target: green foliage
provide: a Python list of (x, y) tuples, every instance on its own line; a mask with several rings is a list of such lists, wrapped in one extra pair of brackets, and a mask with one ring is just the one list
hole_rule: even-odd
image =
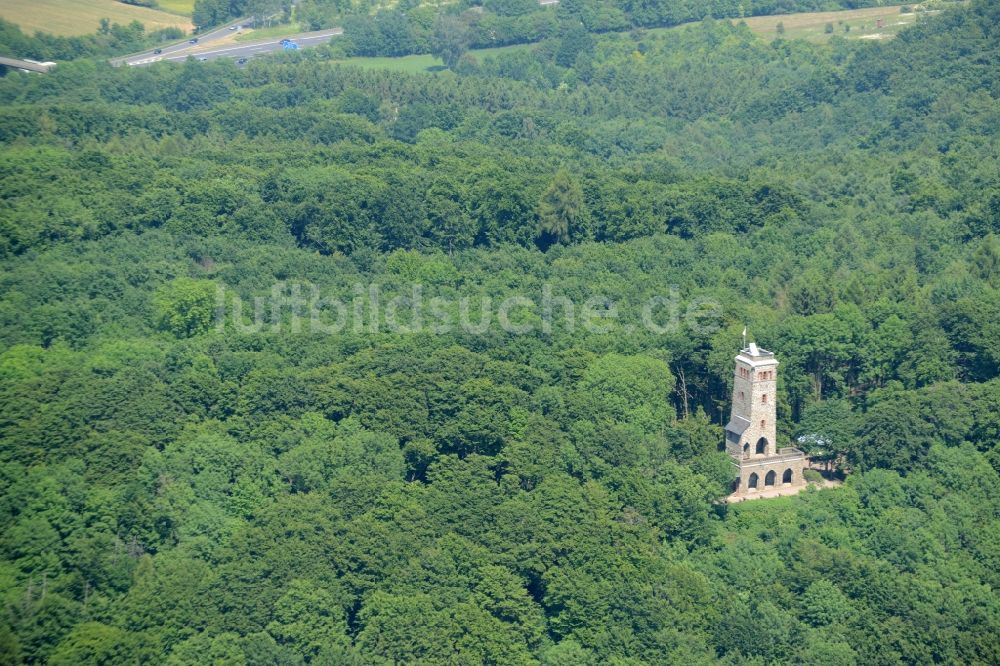
[(95, 622), (78, 624), (60, 643), (49, 659), (50, 664), (104, 664), (123, 663), (129, 658), (125, 632), (120, 629)]
[(663, 397), (670, 394), (674, 386), (674, 379), (666, 363), (661, 360), (639, 356), (628, 357), (618, 354), (609, 354), (596, 360), (587, 367), (582, 375), (580, 385), (586, 405), (585, 410), (595, 420), (608, 419), (612, 422), (634, 424), (649, 432), (655, 432), (674, 417), (672, 405)]
[(560, 169), (554, 176), (548, 187), (543, 194), (539, 204), (540, 233), (550, 237), (559, 242), (568, 242), (572, 233), (577, 231), (587, 217), (582, 191), (579, 186), (565, 169)]
[(187, 278), (178, 278), (161, 288), (153, 297), (154, 310), (158, 327), (171, 333), (178, 337), (188, 337), (206, 332), (213, 321), (216, 301), (216, 286), (212, 281)]
[(812, 483), (820, 483), (823, 479), (822, 474), (815, 470), (811, 469), (807, 469), (803, 471), (803, 476), (807, 482)]
[(28, 58), (40, 61), (61, 61), (96, 56), (103, 57), (131, 53), (158, 43), (183, 37), (183, 32), (178, 28), (169, 28), (147, 33), (142, 23), (135, 20), (126, 25), (111, 22), (103, 18), (100, 26), (94, 34), (65, 37), (37, 31), (34, 35), (25, 35), (18, 26), (6, 20), (0, 19), (0, 52), (11, 54), (19, 58)]
[(295, 492), (324, 491), (336, 490), (337, 484), (359, 476), (370, 476), (384, 481), (403, 480), (403, 456), (397, 441), (391, 438), (370, 433), (360, 432), (335, 438), (331, 441), (307, 440), (283, 454), (279, 460), (279, 469)]
[[(410, 74), (345, 67), (323, 48), (238, 69), (222, 61), (122, 69), (67, 62), (43, 78), (11, 73), (0, 81), (0, 249), (4, 271), (0, 300), (0, 663), (455, 664), (998, 663), (1000, 425), (995, 108), (997, 2), (980, 0), (922, 20), (890, 43), (761, 41), (742, 26), (713, 21), (666, 32), (624, 29), (829, 4), (562, 1), (557, 8), (487, 0), (482, 13), (452, 6), (437, 27), (448, 48), (541, 39), (537, 47), (465, 56), (453, 72)], [(850, 472), (842, 487), (764, 501), (725, 505), (734, 467), (719, 447), (742, 325), (779, 358), (779, 438)], [(382, 306), (415, 293), (457, 316), (463, 296), (477, 322), (479, 299), (534, 298), (515, 319), (537, 325), (530, 333), (451, 328), (313, 330), (307, 302), (295, 320), (291, 293), (366, 307), (374, 284)], [(362, 52), (429, 51), (437, 9), (408, 2), (369, 15), (348, 2), (302, 0), (296, 19), (350, 28), (341, 48)], [(582, 304), (590, 298), (619, 308), (605, 329), (583, 326)], [(688, 315), (696, 297), (718, 303), (720, 316), (702, 328)], [(213, 327), (218, 299), (231, 310), (238, 296), (243, 312)], [(259, 9), (202, 3), (217, 16)], [(289, 298), (271, 309), (271, 291)]]
[(803, 592), (800, 602), (803, 610), (802, 615), (803, 620), (816, 627), (831, 625), (843, 626), (851, 622), (854, 611), (850, 601), (840, 590), (829, 581), (821, 579), (814, 582)]
[(431, 46), (431, 53), (442, 60), (448, 68), (455, 69), (460, 59), (468, 49), (471, 41), (471, 34), (468, 26), (463, 19), (443, 14), (436, 17)]
[(325, 651), (343, 651), (351, 648), (342, 604), (328, 592), (310, 581), (296, 580), (290, 583), (286, 592), (275, 605), (275, 619), (268, 627), (268, 633), (293, 653), (313, 660)]

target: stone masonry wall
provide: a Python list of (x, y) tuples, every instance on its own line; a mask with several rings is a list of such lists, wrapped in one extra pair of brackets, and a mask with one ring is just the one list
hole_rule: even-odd
[[(746, 495), (771, 489), (785, 487), (789, 488), (805, 485), (804, 470), (807, 466), (807, 459), (802, 453), (795, 456), (778, 456), (772, 460), (765, 458), (759, 458), (755, 460), (744, 460), (741, 464), (738, 486), (734, 492), (738, 495)], [(772, 470), (775, 474), (775, 482), (773, 486), (766, 486), (766, 476)], [(792, 481), (787, 484), (783, 482), (783, 477), (787, 469), (792, 471)], [(749, 485), (753, 473), (757, 473), (757, 486), (754, 490)]]

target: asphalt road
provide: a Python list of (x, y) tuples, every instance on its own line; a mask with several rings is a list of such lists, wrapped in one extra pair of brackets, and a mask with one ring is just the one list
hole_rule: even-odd
[[(239, 26), (250, 22), (251, 18), (242, 18), (198, 36), (198, 43), (192, 44), (188, 41), (162, 47), (159, 54), (150, 51), (122, 58), (112, 59), (112, 64), (116, 65), (143, 66), (162, 61), (182, 61), (189, 57), (208, 60), (224, 57), (237, 59), (248, 58), (265, 53), (282, 50), (280, 39), (212, 47), (212, 42), (218, 41), (236, 32), (231, 26)], [(333, 28), (328, 30), (291, 35), (287, 37), (297, 43), (301, 48), (319, 45), (343, 33), (342, 28)], [(558, 4), (559, 0), (538, 0), (541, 6)]]
[(250, 21), (249, 17), (225, 24), (211, 31), (197, 36), (198, 44), (191, 44), (188, 40), (167, 46), (161, 47), (161, 54), (155, 54), (153, 50), (113, 60), (112, 64), (126, 64), (130, 65), (147, 64), (148, 60), (155, 58), (162, 58), (169, 55), (187, 51), (199, 46), (210, 45), (212, 41), (217, 41), (235, 32), (235, 30), (229, 30), (230, 26), (237, 26)]
[[(141, 66), (163, 61), (179, 62), (191, 57), (207, 60), (219, 58), (248, 58), (267, 53), (283, 50), (280, 38), (250, 42), (212, 46), (204, 42), (213, 41), (207, 38), (221, 31), (217, 30), (199, 39), (199, 43), (194, 45), (187, 43), (181, 47), (170, 50), (164, 49), (162, 54), (149, 53), (129, 58), (126, 62), (132, 66)], [(302, 48), (320, 45), (343, 33), (342, 27), (327, 30), (287, 36)], [(229, 30), (225, 27), (223, 35), (230, 34)]]

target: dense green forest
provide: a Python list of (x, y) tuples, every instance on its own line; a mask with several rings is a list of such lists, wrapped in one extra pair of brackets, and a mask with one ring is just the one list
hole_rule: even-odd
[[(120, 69), (86, 59), (64, 64), (47, 76), (7, 74), (0, 88), (0, 664), (817, 664), (996, 664), (1000, 658), (1000, 250), (1000, 0), (976, 0), (919, 22), (892, 41), (767, 42), (740, 25), (708, 20), (670, 31), (553, 33), (525, 51), (455, 61), (453, 71), (409, 74), (341, 65), (338, 44), (236, 65), (219, 61)], [(779, 359), (779, 439), (834, 460), (848, 474), (843, 487), (727, 506), (734, 469), (721, 449), (735, 355), (743, 326)], [(387, 326), (370, 312), (371, 299), (416, 298), (443, 302), (437, 321), (453, 321), (466, 298), (480, 327), (434, 326)], [(334, 328), (329, 307), (316, 318), (295, 310), (316, 293), (361, 318)], [(617, 310), (592, 327), (561, 315), (589, 299)], [(489, 322), (480, 305), (521, 298), (510, 327)], [(620, 5), (643, 23), (664, 23), (658, 2)], [(646, 303), (674, 298), (654, 313), (660, 325), (679, 312), (677, 325), (648, 326)], [(747, 15), (785, 7), (746, 2)]]

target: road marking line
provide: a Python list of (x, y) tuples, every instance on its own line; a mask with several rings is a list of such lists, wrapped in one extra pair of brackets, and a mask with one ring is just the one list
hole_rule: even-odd
[[(251, 43), (240, 46), (231, 47), (223, 49), (217, 49), (210, 51), (205, 51), (201, 52), (201, 56), (210, 53), (220, 53), (248, 48), (256, 46), (260, 47), (273, 45), (282, 43), (280, 39), (275, 41), (265, 42), (255, 44)], [(299, 38), (299, 41), (305, 41), (319, 39), (334, 36), (334, 34), (332, 33), (328, 35), (321, 35), (304, 38)]]

